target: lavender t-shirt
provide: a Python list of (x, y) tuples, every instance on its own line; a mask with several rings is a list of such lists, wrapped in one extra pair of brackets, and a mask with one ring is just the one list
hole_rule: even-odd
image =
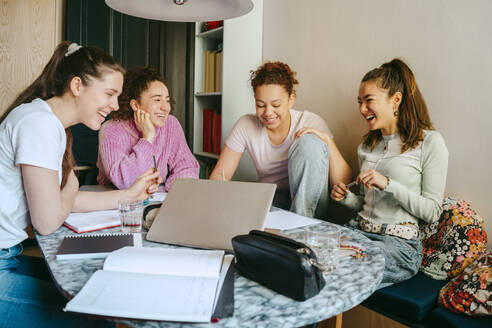
[(277, 184), (277, 190), (288, 190), (289, 186), (288, 175), (288, 152), (290, 147), (294, 140), (295, 132), (304, 127), (310, 127), (328, 133), (331, 137), (332, 134), (325, 122), (320, 116), (308, 111), (299, 111), (291, 109), (291, 125), (288, 135), (281, 145), (273, 145), (269, 138), (265, 127), (255, 114), (248, 114), (243, 116), (237, 121), (226, 140), (225, 143), (230, 149), (236, 152), (244, 152), (245, 149), (249, 152), (253, 160), (258, 174), (259, 182), (272, 183)]

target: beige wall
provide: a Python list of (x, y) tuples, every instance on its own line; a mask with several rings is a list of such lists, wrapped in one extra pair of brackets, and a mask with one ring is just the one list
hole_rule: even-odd
[(360, 80), (367, 71), (395, 57), (401, 57), (410, 65), (416, 75), (417, 81), (429, 107), (434, 124), (444, 137), (450, 153), (446, 194), (468, 200), (486, 221), (486, 227), (490, 240), (492, 236), (492, 149), (492, 107), (491, 103), (492, 85), (492, 0), (463, 1), (459, 0), (373, 0), (369, 1), (355, 0), (266, 0), (264, 6), (263, 60), (284, 60), (297, 71), (300, 84), (297, 91), (297, 108), (313, 111), (324, 117), (331, 129), (342, 152), (353, 168), (357, 170), (356, 148), (367, 128), (360, 116), (356, 100)]
[(4, 112), (7, 106), (15, 99), (16, 95), (31, 83), (39, 74), (51, 56), (55, 47), (62, 40), (62, 24), (63, 0), (2, 0), (0, 4), (0, 113)]

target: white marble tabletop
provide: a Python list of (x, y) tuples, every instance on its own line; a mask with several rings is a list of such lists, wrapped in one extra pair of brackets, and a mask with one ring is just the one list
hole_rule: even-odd
[[(133, 327), (267, 327), (298, 327), (321, 321), (346, 311), (356, 306), (372, 294), (381, 281), (384, 267), (384, 258), (380, 249), (364, 236), (356, 231), (342, 226), (342, 236), (344, 244), (356, 243), (365, 247), (367, 254), (364, 259), (356, 259), (350, 256), (341, 257), (337, 270), (330, 274), (325, 275), (326, 285), (319, 294), (312, 298), (303, 302), (296, 301), (275, 292), (237, 274), (235, 275), (234, 316), (229, 318), (222, 318), (218, 323), (198, 324), (133, 320), (118, 320), (116, 321)], [(75, 233), (64, 227), (62, 227), (52, 234), (47, 236), (35, 235), (57, 286), (62, 293), (68, 298), (72, 298), (83, 286), (96, 270), (102, 269), (104, 259), (56, 260), (55, 254), (64, 236)], [(143, 240), (143, 247), (177, 247)], [(91, 233), (119, 232), (119, 228), (112, 228)], [(294, 235), (303, 229), (292, 229), (282, 233)], [(322, 223), (317, 225), (321, 231), (329, 223)]]

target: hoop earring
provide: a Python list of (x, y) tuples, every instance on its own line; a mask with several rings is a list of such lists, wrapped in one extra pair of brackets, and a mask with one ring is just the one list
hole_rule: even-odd
[(393, 112), (394, 117), (397, 117), (399, 114), (398, 110), (397, 110), (395, 106)]

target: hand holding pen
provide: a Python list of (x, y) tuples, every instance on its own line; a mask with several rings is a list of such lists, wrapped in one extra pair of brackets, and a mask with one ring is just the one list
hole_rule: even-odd
[(127, 190), (128, 193), (127, 198), (132, 199), (139, 199), (144, 200), (152, 194), (158, 190), (158, 185), (161, 180), (160, 176), (160, 172), (150, 168), (139, 176), (131, 186)]
[(334, 185), (331, 192), (331, 198), (336, 201), (340, 201), (345, 198), (349, 191), (350, 190), (348, 189), (357, 184), (357, 180), (352, 182), (346, 185), (342, 182), (340, 182)]
[(155, 155), (153, 155), (153, 165), (154, 163), (153, 172), (155, 173), (159, 173), (157, 177), (155, 178), (154, 183), (151, 187), (152, 187), (153, 193), (158, 191), (158, 186), (159, 188), (160, 183), (162, 183), (162, 179), (160, 175), (160, 173), (157, 167)]

